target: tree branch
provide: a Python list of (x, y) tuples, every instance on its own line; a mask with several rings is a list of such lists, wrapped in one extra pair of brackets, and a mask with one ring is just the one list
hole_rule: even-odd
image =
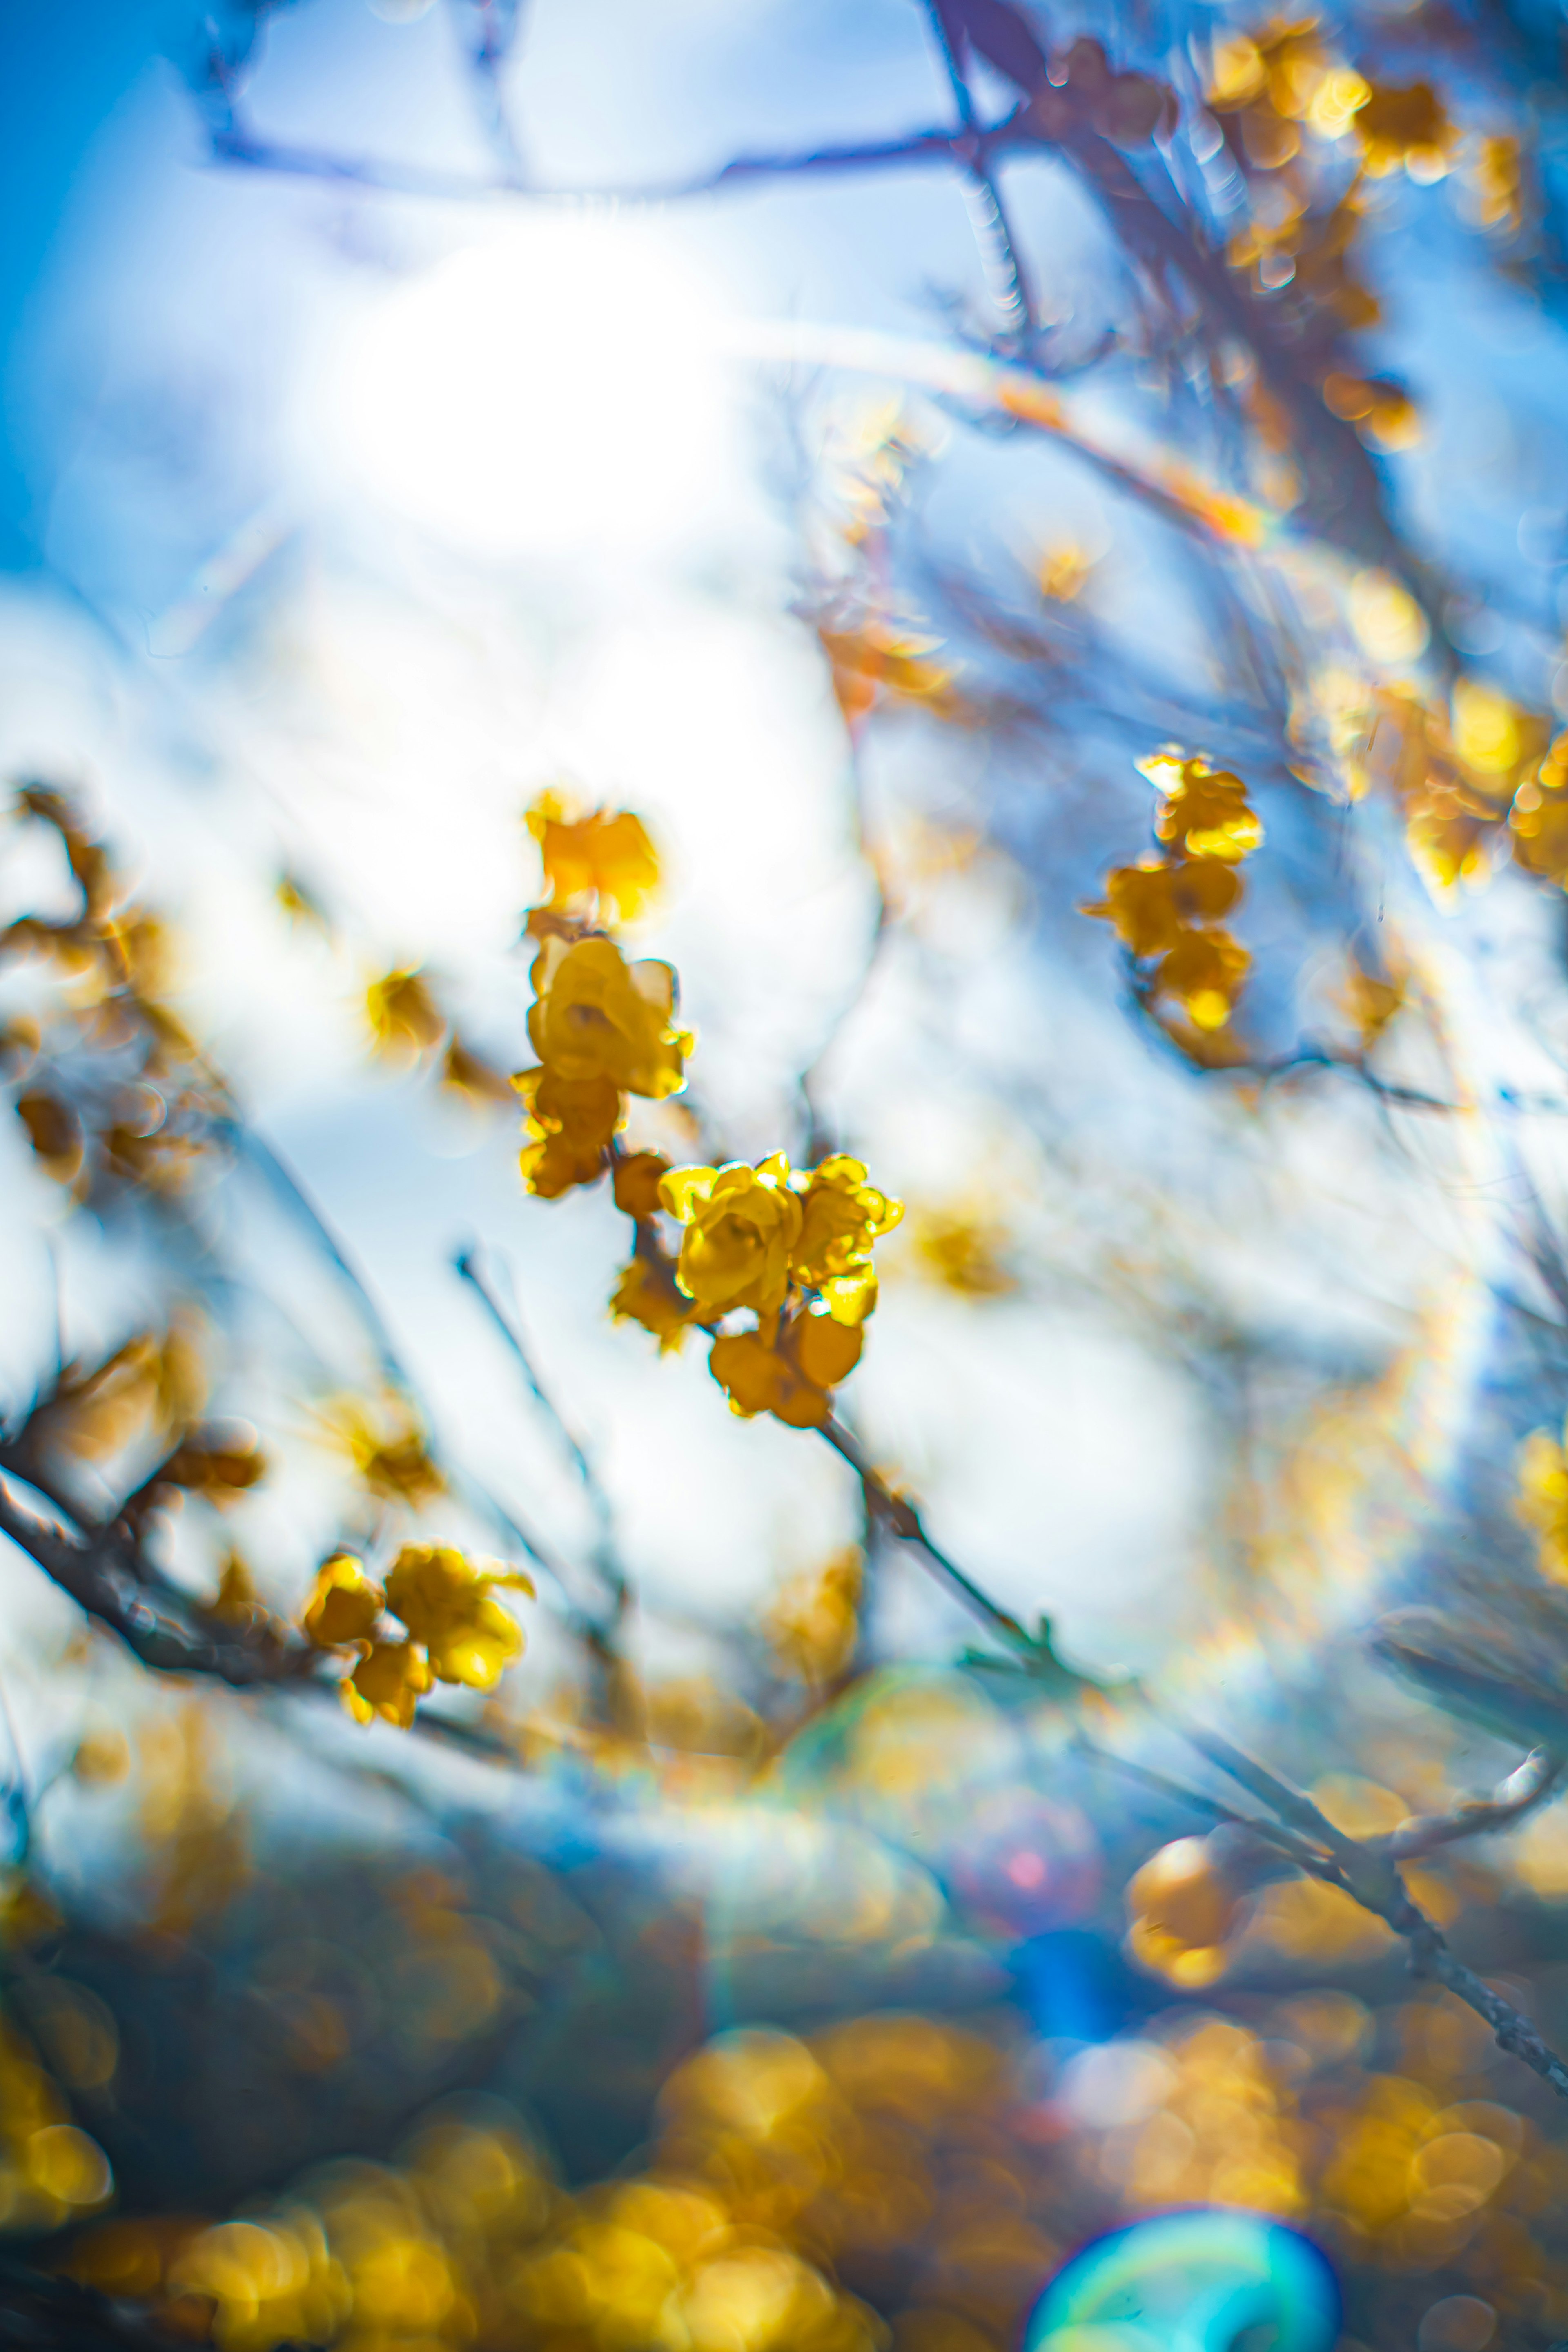
[[(1247, 1788), (1303, 1837), (1306, 1848), (1300, 1865), (1310, 1874), (1338, 1886), (1408, 1943), (1412, 1972), (1436, 1979), (1489, 2024), (1499, 2046), (1525, 2063), (1563, 2097), (1568, 2100), (1568, 2067), (1548, 2046), (1521, 2011), (1453, 1955), (1441, 1931), (1414, 1903), (1399, 1873), (1396, 1837), (1360, 1842), (1335, 1828), (1310, 1799), (1217, 1735), (1186, 1729), (1183, 1735), (1218, 1768)], [(1521, 1796), (1479, 1809), (1493, 1817), (1475, 1823), (1475, 1829), (1506, 1825), (1553, 1787), (1563, 1768), (1556, 1759), (1542, 1763), (1534, 1754), (1521, 1769), (1531, 1777)]]
[(86, 1612), (111, 1628), (144, 1665), (158, 1671), (208, 1675), (237, 1687), (300, 1681), (313, 1674), (322, 1654), (268, 1620), (253, 1635), (222, 1635), (192, 1624), (166, 1589), (159, 1592), (163, 1605), (155, 1607), (135, 1549), (112, 1528), (89, 1530), (80, 1537), (68, 1536), (23, 1508), (0, 1478), (0, 1529)]

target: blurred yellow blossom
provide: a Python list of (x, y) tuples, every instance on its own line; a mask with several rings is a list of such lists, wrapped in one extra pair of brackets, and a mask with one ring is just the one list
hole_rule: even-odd
[(1142, 1966), (1189, 1990), (1215, 1982), (1229, 1963), (1229, 1945), (1243, 1917), (1243, 1898), (1226, 1876), (1210, 1840), (1194, 1836), (1178, 1839), (1160, 1850), (1136, 1873), (1126, 1891), (1131, 1922), (1129, 1950)]
[(1519, 1456), (1516, 1508), (1521, 1518), (1536, 1530), (1539, 1564), (1543, 1574), (1553, 1583), (1568, 1584), (1568, 1454), (1563, 1439), (1545, 1430), (1537, 1430), (1527, 1438)]
[(618, 1158), (614, 1168), (613, 1194), (617, 1210), (641, 1222), (656, 1216), (661, 1205), (658, 1186), (670, 1165), (662, 1154), (648, 1150)]
[(1458, 135), (1435, 89), (1424, 80), (1405, 86), (1373, 86), (1354, 114), (1353, 129), (1362, 149), (1363, 167), (1372, 177), (1384, 176), (1403, 167), (1415, 178), (1430, 181), (1443, 176)]
[(1065, 603), (1076, 600), (1088, 582), (1094, 568), (1095, 558), (1075, 541), (1060, 541), (1049, 548), (1040, 559), (1037, 576), (1040, 593), (1047, 601)]
[(366, 1577), (360, 1560), (341, 1551), (329, 1557), (320, 1568), (301, 1614), (301, 1625), (310, 1642), (322, 1648), (346, 1647), (368, 1641), (385, 1604), (382, 1589)]
[(609, 907), (622, 922), (637, 922), (659, 882), (658, 861), (640, 819), (629, 813), (597, 810), (574, 820), (567, 816), (565, 803), (558, 793), (547, 790), (526, 813), (527, 828), (539, 844), (552, 911), (564, 911), (584, 898), (594, 898), (601, 919)]
[(379, 1500), (419, 1507), (445, 1491), (445, 1479), (431, 1459), (424, 1435), (403, 1402), (393, 1397), (375, 1410), (356, 1400), (342, 1401), (326, 1414), (327, 1423), (345, 1446), (356, 1472), (369, 1492)]
[(385, 1606), (427, 1652), (431, 1672), (439, 1680), (487, 1690), (492, 1688), (505, 1667), (521, 1654), (524, 1645), (522, 1631), (510, 1612), (490, 1595), (501, 1588), (533, 1593), (531, 1580), (520, 1572), (479, 1568), (454, 1548), (405, 1544), (399, 1552), (385, 1580)]
[(920, 1269), (959, 1294), (973, 1297), (1004, 1297), (1018, 1290), (1018, 1277), (1007, 1262), (1012, 1236), (1005, 1223), (983, 1203), (959, 1204), (918, 1210), (913, 1220), (910, 1238)]
[(729, 1394), (731, 1410), (745, 1417), (766, 1411), (793, 1427), (822, 1426), (832, 1411), (827, 1392), (854, 1370), (863, 1349), (863, 1331), (815, 1307), (787, 1320), (774, 1339), (761, 1332), (742, 1333), (716, 1339), (709, 1361), (713, 1375)]
[(578, 1084), (606, 1080), (620, 1089), (659, 1100), (678, 1091), (683, 1084), (683, 1059), (692, 1045), (689, 1035), (672, 1027), (676, 979), (670, 965), (650, 960), (628, 965), (613, 940), (595, 936), (570, 943), (553, 936), (544, 941), (531, 971), (536, 1001), (528, 1016), (528, 1034), (540, 1061), (553, 1077)]
[(1109, 874), (1104, 899), (1085, 904), (1079, 911), (1111, 923), (1135, 959), (1158, 965), (1146, 985), (1150, 999), (1171, 998), (1191, 1024), (1183, 1033), (1169, 1015), (1155, 1015), (1190, 1058), (1205, 1066), (1234, 1057), (1236, 1049), (1215, 1050), (1205, 1042), (1228, 1024), (1251, 963), (1250, 954), (1218, 919), (1240, 900), (1243, 885), (1235, 869), (1261, 845), (1264, 831), (1239, 777), (1215, 769), (1207, 759), (1170, 745), (1135, 763), (1162, 793), (1154, 827), (1164, 852)]
[(81, 1120), (74, 1108), (55, 1093), (41, 1087), (28, 1089), (15, 1098), (15, 1109), (27, 1134), (32, 1149), (45, 1172), (57, 1181), (66, 1185), (74, 1181), (83, 1165), (85, 1137)]
[(394, 970), (373, 982), (366, 992), (365, 1008), (374, 1051), (390, 1061), (405, 1063), (422, 1056), (445, 1040), (447, 1025), (423, 975), (416, 970)]
[(1232, 864), (1245, 858), (1262, 844), (1264, 828), (1247, 801), (1247, 790), (1240, 779), (1228, 772), (1215, 771), (1204, 758), (1162, 751), (1136, 763), (1140, 771), (1161, 789), (1164, 796), (1155, 826), (1161, 841), (1176, 845), (1191, 859), (1219, 859)]
[(703, 1310), (677, 1287), (674, 1276), (667, 1265), (638, 1253), (622, 1271), (609, 1304), (614, 1319), (636, 1321), (658, 1339), (660, 1354), (679, 1350), (689, 1328), (703, 1319)]
[(1538, 763), (1531, 763), (1515, 792), (1508, 818), (1514, 863), (1541, 878), (1562, 886), (1568, 885), (1568, 730), (1556, 734)]
[(864, 1576), (863, 1554), (857, 1546), (836, 1552), (821, 1567), (791, 1578), (773, 1601), (764, 1624), (769, 1643), (784, 1668), (815, 1687), (830, 1683), (843, 1673), (852, 1656), (858, 1633), (858, 1612)]
[(414, 1722), (418, 1698), (432, 1688), (434, 1677), (422, 1649), (410, 1641), (378, 1641), (372, 1643), (340, 1688), (345, 1705), (357, 1721), (367, 1725), (377, 1715), (400, 1728), (408, 1729)]
[(823, 625), (819, 630), (820, 642), (828, 659), (835, 695), (847, 721), (853, 727), (884, 698), (923, 705), (940, 718), (960, 717), (964, 705), (953, 688), (952, 670), (937, 659), (941, 641), (898, 627), (874, 615), (855, 625)]

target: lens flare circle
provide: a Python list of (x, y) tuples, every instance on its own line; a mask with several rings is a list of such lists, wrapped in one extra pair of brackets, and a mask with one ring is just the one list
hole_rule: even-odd
[(1139, 2222), (1083, 2250), (1058, 2274), (1036, 2306), (1025, 2334), (1023, 2352), (1226, 2352), (1255, 2329), (1274, 2352), (1331, 2352), (1339, 2329), (1340, 2300), (1332, 2273), (1321, 2252), (1295, 2232), (1256, 2213), (1205, 2208)]

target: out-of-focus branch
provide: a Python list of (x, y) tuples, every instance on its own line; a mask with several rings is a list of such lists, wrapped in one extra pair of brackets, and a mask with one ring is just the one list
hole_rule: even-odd
[(628, 1583), (616, 1542), (614, 1507), (588, 1453), (558, 1408), (536, 1365), (515, 1313), (509, 1313), (485, 1276), (472, 1247), (458, 1252), (452, 1260), (457, 1274), (472, 1288), (521, 1372), (530, 1391), (571, 1459), (598, 1526), (595, 1566), (612, 1591), (612, 1619), (618, 1623), (627, 1606)]
[(836, 1042), (864, 998), (892, 934), (895, 918), (882, 874), (868, 836), (864, 795), (855, 745), (849, 747), (850, 797), (857, 853), (872, 883), (874, 893), (874, 924), (858, 979), (832, 1016), (812, 1058), (801, 1073), (796, 1084), (808, 1118), (805, 1155), (807, 1164), (815, 1164), (833, 1147), (816, 1093), (820, 1075)]
[(1011, 143), (1032, 143), (1016, 130), (1016, 115), (973, 134), (939, 129), (889, 142), (859, 143), (791, 154), (737, 157), (709, 173), (662, 183), (522, 188), (475, 174), (447, 172), (273, 140), (253, 131), (237, 111), (208, 133), (214, 162), (395, 194), (461, 201), (510, 194), (536, 203), (604, 201), (630, 205), (656, 205), (721, 194), (752, 183), (862, 170), (938, 164), (968, 166), (973, 154), (984, 165), (994, 152)]
[(505, 188), (521, 190), (528, 184), (525, 166), (500, 77), (516, 44), (521, 24), (521, 0), (452, 0), (454, 16), (460, 21), (468, 15), (475, 19), (472, 37), (465, 42), (479, 116)]
[(24, 1508), (0, 1478), (0, 1532), (17, 1545), (88, 1613), (112, 1628), (143, 1664), (159, 1671), (211, 1676), (237, 1687), (299, 1681), (313, 1673), (321, 1656), (313, 1647), (266, 1620), (254, 1633), (222, 1633), (195, 1624), (163, 1589), (155, 1606), (134, 1547), (114, 1528), (91, 1528), (76, 1537), (53, 1528)]
[(1017, 1666), (1040, 1684), (1058, 1688), (1064, 1696), (1098, 1691), (1100, 1686), (1066, 1665), (1054, 1651), (1048, 1620), (1040, 1619), (1037, 1632), (1032, 1635), (1020, 1622), (1000, 1607), (928, 1534), (918, 1508), (904, 1496), (895, 1491), (866, 1457), (857, 1440), (841, 1423), (831, 1419), (822, 1426), (821, 1434), (856, 1473), (871, 1516), (894, 1535), (921, 1552), (989, 1632), (1006, 1644)]
[(1033, 333), (1036, 310), (1016, 240), (1011, 228), (998, 180), (983, 155), (979, 125), (966, 76), (946, 18), (942, 0), (927, 0), (928, 16), (952, 88), (963, 131), (973, 147), (973, 159), (967, 167), (969, 207), (986, 282), (1006, 338), (1024, 344)]
[(1368, 1845), (1395, 1862), (1415, 1858), (1453, 1843), (1511, 1827), (1556, 1790), (1568, 1766), (1563, 1755), (1539, 1747), (1497, 1787), (1489, 1800), (1469, 1800), (1445, 1815), (1415, 1816), (1382, 1838), (1367, 1840)]

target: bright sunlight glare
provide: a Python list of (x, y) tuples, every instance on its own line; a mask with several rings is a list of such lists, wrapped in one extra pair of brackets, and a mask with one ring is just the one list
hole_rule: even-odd
[(698, 274), (657, 232), (626, 221), (541, 217), (452, 255), (361, 313), (345, 326), (321, 388), (331, 458), (363, 491), (468, 551), (489, 555), (651, 552), (695, 536), (722, 509), (734, 439), (730, 389), (719, 352), (715, 299)]

